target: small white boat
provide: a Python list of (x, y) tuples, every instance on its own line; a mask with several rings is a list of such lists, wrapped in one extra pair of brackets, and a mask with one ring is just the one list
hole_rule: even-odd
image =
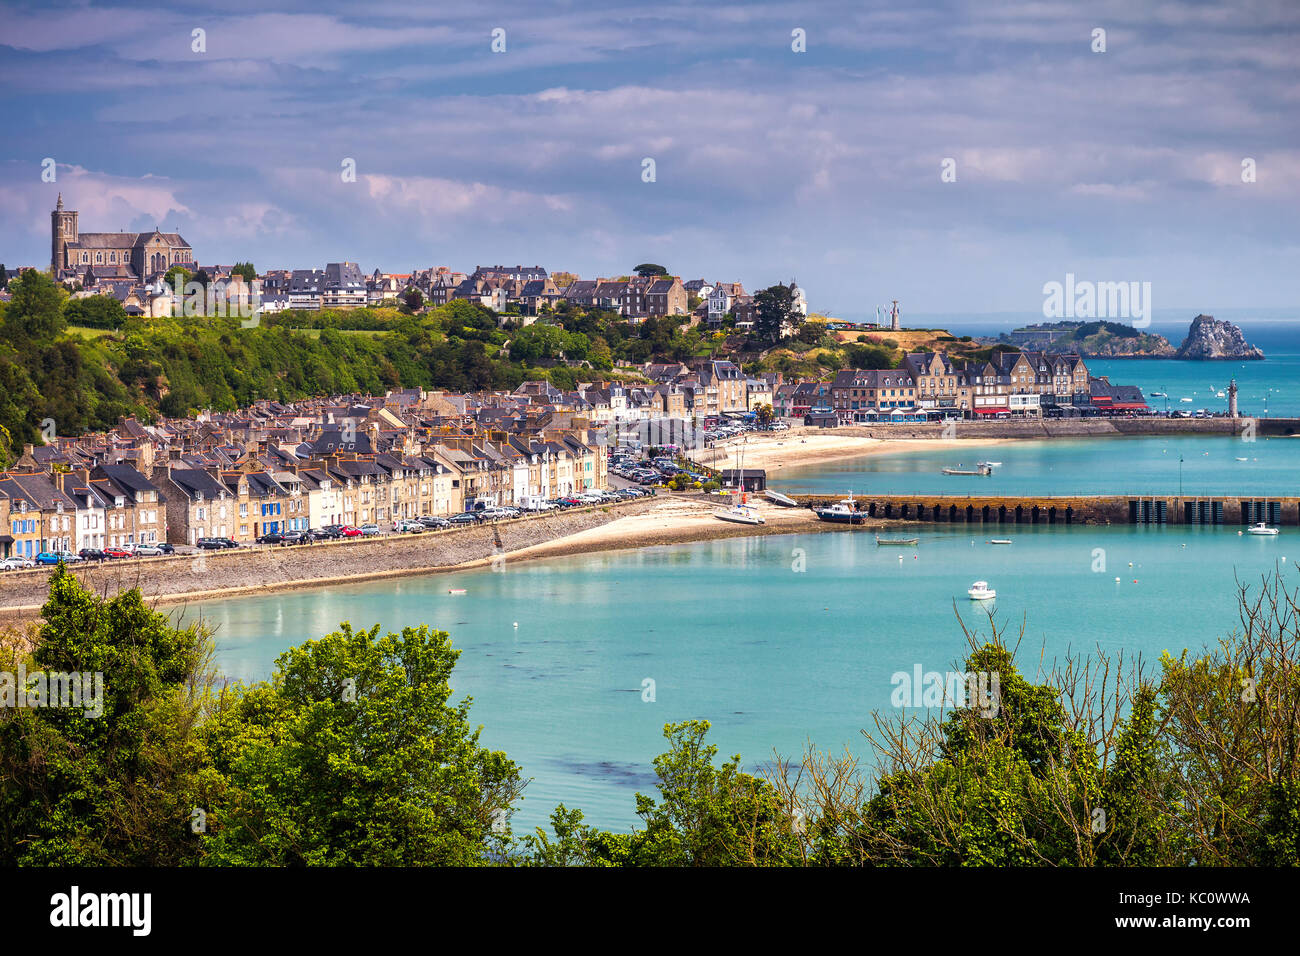
[(1149, 394), (1153, 397), (1159, 397), (1161, 398), (1166, 397), (1166, 393), (1154, 391)]
[(992, 599), (996, 597), (996, 591), (988, 587), (987, 581), (977, 581), (972, 584), (967, 593), (971, 600), (979, 601)]
[(1270, 536), (1279, 534), (1279, 529), (1268, 527), (1266, 523), (1262, 521), (1252, 526), (1248, 529), (1248, 533), (1255, 535), (1266, 535)]
[(1008, 545), (1012, 544), (1012, 539), (991, 539), (989, 543), (996, 545)]
[(1187, 403), (1192, 403), (1195, 399), (1188, 397), (1184, 397), (1179, 399), (1180, 402)]
[(765, 520), (753, 506), (745, 504), (736, 504), (726, 509), (715, 511), (714, 516), (725, 521), (750, 525), (765, 525)]
[(1235, 460), (1239, 462), (1244, 462), (1248, 461), (1248, 458), (1244, 457), (1236, 457)]
[(777, 504), (787, 507), (798, 507), (797, 502), (791, 498), (785, 495), (767, 488), (764, 493), (767, 498)]
[(988, 461), (986, 462), (980, 463), (992, 467), (1001, 467), (1003, 462), (997, 461)]
[(449, 589), (448, 592), (450, 594), (465, 594), (467, 589)]

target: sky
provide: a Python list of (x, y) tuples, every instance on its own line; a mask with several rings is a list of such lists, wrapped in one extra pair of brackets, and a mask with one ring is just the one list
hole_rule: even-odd
[[(1074, 2), (1067, 0), (775, 3), (516, 2), (354, 3), (229, 0), (221, 4), (0, 3), (0, 73), (5, 131), (0, 141), (0, 263), (49, 266), (49, 214), (60, 191), (85, 231), (180, 230), (202, 264), (252, 260), (260, 270), (356, 261), (365, 272), (522, 263), (594, 277), (620, 275), (649, 260), (685, 278), (743, 282), (747, 291), (796, 278), (814, 310), (855, 317), (897, 298), (903, 314), (1040, 312), (1049, 281), (1150, 281), (1154, 308), (1210, 312), (1231, 307), (1300, 308), (1300, 4), (1292, 0)], [(1242, 182), (1244, 161), (1253, 160), (1254, 182)], [(344, 161), (355, 161), (355, 181), (344, 181)]]

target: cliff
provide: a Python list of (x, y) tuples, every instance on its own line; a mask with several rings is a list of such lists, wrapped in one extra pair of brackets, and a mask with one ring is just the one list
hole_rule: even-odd
[(1229, 322), (1217, 320), (1211, 316), (1200, 314), (1191, 322), (1188, 335), (1178, 349), (1176, 357), (1180, 359), (1199, 360), (1261, 360), (1265, 358), (1263, 351), (1247, 343), (1239, 327)]

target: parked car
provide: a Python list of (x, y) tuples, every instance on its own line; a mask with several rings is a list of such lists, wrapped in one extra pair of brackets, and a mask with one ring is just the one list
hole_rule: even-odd
[(422, 533), (425, 529), (425, 525), (418, 520), (410, 519), (399, 519), (394, 522), (394, 531), (398, 533)]
[(342, 525), (326, 525), (319, 529), (310, 529), (310, 532), (318, 539), (337, 539), (342, 537)]
[(122, 547), (110, 547), (103, 550), (106, 558), (113, 559), (122, 559), (131, 558), (133, 555), (131, 551)]
[(84, 560), (89, 560), (101, 561), (107, 559), (103, 549), (87, 548), (81, 549), (78, 553)]
[(165, 553), (161, 546), (151, 543), (142, 543), (137, 545), (132, 549), (134, 556), (159, 556)]
[(382, 533), (377, 524), (370, 523), (362, 525), (359, 530), (363, 536), (376, 536)]
[(362, 530), (354, 526), (347, 525), (340, 528), (340, 534), (344, 537), (352, 538), (362, 536), (363, 534)]
[(35, 559), (35, 563), (41, 565), (56, 565), (61, 561), (66, 564), (76, 563), (85, 560), (77, 554), (69, 551), (58, 550), (60, 551), (40, 552)]
[(309, 543), (314, 539), (311, 531), (299, 530), (284, 532), (282, 544), (286, 545), (296, 545)]
[(12, 556), (0, 560), (0, 571), (19, 570), (36, 567), (35, 562), (31, 559), (19, 556)]
[(232, 549), (239, 547), (238, 543), (231, 539), (226, 537), (209, 537), (197, 539), (196, 546), (201, 549), (208, 550)]
[(446, 517), (438, 516), (424, 516), (419, 519), (419, 523), (428, 529), (442, 529), (450, 526), (450, 522)]
[(478, 513), (472, 512), (463, 512), (448, 518), (450, 524), (457, 525), (462, 525), (477, 524), (480, 520)]
[(280, 545), (284, 543), (285, 539), (284, 534), (277, 532), (271, 532), (262, 535), (256, 539), (256, 543), (260, 544), (275, 545)]

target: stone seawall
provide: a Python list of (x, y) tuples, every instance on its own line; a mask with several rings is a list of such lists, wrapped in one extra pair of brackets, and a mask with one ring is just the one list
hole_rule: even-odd
[[(137, 586), (147, 599), (175, 602), (294, 587), (310, 587), (419, 573), (433, 573), (475, 563), (487, 563), (497, 556), (580, 532), (645, 509), (653, 499), (609, 504), (416, 535), (393, 535), (375, 539), (321, 542), (303, 546), (246, 548), (162, 557), (112, 561), (73, 567), (74, 572), (91, 590), (108, 595)], [(31, 617), (47, 599), (49, 567), (0, 575), (0, 617)]]
[(1078, 437), (1100, 437), (1199, 434), (1239, 435), (1253, 422), (1256, 435), (1300, 435), (1300, 419), (1282, 418), (1273, 419), (1227, 418), (1195, 419), (1136, 418), (1110, 419), (1067, 419), (980, 421), (958, 421), (946, 435), (942, 424), (844, 425), (830, 430), (804, 426), (791, 430), (790, 434), (813, 434), (824, 433), (882, 439), (955, 439), (1000, 438), (1038, 439)]

